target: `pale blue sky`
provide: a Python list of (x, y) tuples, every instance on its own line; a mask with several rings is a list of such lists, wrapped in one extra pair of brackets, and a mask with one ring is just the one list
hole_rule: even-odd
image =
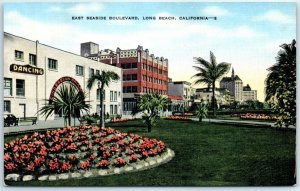
[[(92, 41), (99, 44), (101, 49), (109, 48), (115, 50), (118, 46), (122, 49), (131, 49), (141, 45), (156, 56), (168, 58), (170, 71), (168, 76), (176, 80), (184, 80), (192, 82), (190, 77), (195, 74), (193, 57), (202, 57), (209, 60), (209, 50), (214, 52), (219, 63), (225, 61), (231, 63), (236, 72), (244, 82), (245, 86), (248, 82), (253, 89), (258, 89), (258, 98), (263, 101), (264, 95), (264, 80), (267, 74), (266, 69), (275, 63), (275, 58), (281, 43), (289, 43), (296, 38), (296, 3), (184, 3), (180, 2), (174, 3), (131, 3), (124, 3), (31, 3), (11, 3), (4, 4), (4, 31), (33, 40), (38, 40), (42, 43), (79, 54), (81, 42)], [(85, 20), (79, 21), (72, 21), (71, 16), (138, 16), (140, 21), (89, 21)], [(200, 21), (179, 21), (178, 16), (216, 16), (218, 20)], [(142, 16), (177, 16), (177, 21), (143, 21)]]

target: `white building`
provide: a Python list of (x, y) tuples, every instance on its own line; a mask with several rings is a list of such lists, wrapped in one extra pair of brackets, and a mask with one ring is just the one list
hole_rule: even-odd
[(242, 97), (243, 101), (254, 100), (252, 101), (257, 100), (257, 90), (251, 90), (251, 88), (248, 83), (247, 85), (243, 87)]
[[(198, 102), (202, 102), (206, 104), (208, 104), (212, 102), (213, 93), (211, 87), (210, 89), (206, 88), (197, 88), (196, 90), (196, 94), (195, 98), (197, 101)], [(229, 95), (229, 91), (227, 89), (223, 88), (216, 88), (215, 91), (215, 96), (218, 105), (225, 105), (229, 104), (230, 98), (226, 95)]]
[(191, 86), (191, 83), (184, 81), (177, 81), (171, 82), (171, 80), (168, 84), (168, 94), (169, 96), (173, 96), (182, 97), (183, 102), (185, 107), (189, 106), (191, 105), (191, 101), (193, 101), (195, 94), (196, 89)]
[(234, 74), (234, 70), (232, 68), (232, 73), (231, 77), (223, 77), (221, 81), (220, 82), (220, 88), (225, 88), (229, 90), (230, 94), (231, 97), (233, 98), (232, 101), (236, 101), (241, 102), (249, 100), (257, 100), (257, 91), (255, 90), (251, 90), (250, 86), (247, 83), (247, 86), (243, 87), (243, 82), (239, 77), (239, 76)]
[[(7, 33), (4, 33), (4, 109), (4, 114), (9, 113), (13, 114), (17, 117), (38, 117), (39, 120), (44, 118), (37, 112), (47, 101), (46, 100), (51, 99), (62, 84), (74, 84), (79, 90), (87, 93), (87, 98), (91, 105), (90, 113), (99, 113), (99, 95), (97, 95), (97, 84), (94, 85), (90, 92), (87, 88), (87, 81), (90, 76), (103, 70), (116, 72), (122, 79), (122, 72), (121, 68), (116, 67), (102, 63), (62, 50), (43, 44)], [(105, 88), (105, 112), (112, 114), (122, 114), (122, 80), (111, 82), (110, 86)], [(49, 117), (50, 120), (63, 115), (57, 113)]]

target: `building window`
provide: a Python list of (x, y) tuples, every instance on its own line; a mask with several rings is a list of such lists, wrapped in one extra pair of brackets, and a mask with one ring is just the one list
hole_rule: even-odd
[(114, 94), (114, 101), (117, 101), (117, 91), (115, 91)]
[(124, 111), (132, 111), (135, 107), (136, 109), (136, 102), (123, 102), (123, 105)]
[(113, 101), (113, 91), (110, 91), (110, 101)]
[(12, 96), (12, 79), (8, 78), (4, 78), (4, 96)]
[(36, 65), (36, 55), (32, 54), (29, 54), (29, 64), (37, 66)]
[(114, 114), (116, 115), (118, 113), (117, 110), (117, 105), (114, 105)]
[(100, 73), (100, 71), (98, 70), (96, 70), (96, 75), (99, 75)]
[(132, 63), (131, 67), (133, 68), (137, 68), (137, 63)]
[(15, 58), (16, 60), (20, 60), (23, 61), (24, 59), (24, 53), (21, 51), (15, 50)]
[(90, 77), (93, 77), (94, 75), (94, 69), (91, 68), (90, 71)]
[[(97, 100), (100, 100), (100, 89), (97, 89), (97, 95), (96, 96)], [(103, 101), (105, 101), (105, 90), (103, 90)]]
[(110, 105), (110, 115), (113, 115), (113, 105)]
[(77, 65), (76, 66), (76, 75), (83, 76), (83, 66)]
[(17, 79), (16, 82), (16, 95), (19, 96), (25, 96), (25, 81), (23, 80)]
[(96, 96), (97, 100), (100, 100), (100, 89), (97, 89), (97, 95)]
[(137, 74), (132, 74), (132, 78), (130, 79), (134, 80), (137, 80)]
[(6, 100), (4, 100), (4, 112), (12, 113), (11, 112), (11, 102)]
[(57, 66), (58, 68), (57, 64), (57, 60), (49, 58), (48, 59), (48, 68), (53, 70), (57, 70)]
[(137, 92), (137, 86), (132, 86), (132, 92), (135, 93)]

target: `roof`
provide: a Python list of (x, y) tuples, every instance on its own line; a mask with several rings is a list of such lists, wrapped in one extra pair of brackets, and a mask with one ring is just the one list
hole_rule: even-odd
[[(212, 88), (211, 87), (208, 91), (208, 88), (198, 88), (197, 87), (196, 92), (212, 92)], [(228, 90), (225, 88), (215, 88), (215, 92), (216, 91), (222, 92)]]
[(230, 82), (228, 81), (234, 81), (241, 80), (239, 76), (237, 75), (236, 74), (233, 80), (232, 79), (232, 77), (224, 77), (220, 80), (224, 82), (225, 81)]
[(168, 95), (168, 99), (169, 98), (172, 100), (183, 100), (183, 97), (181, 96), (174, 96)]
[(174, 82), (170, 82), (168, 83), (178, 84), (182, 84), (191, 85), (191, 83), (186, 81), (172, 81)]

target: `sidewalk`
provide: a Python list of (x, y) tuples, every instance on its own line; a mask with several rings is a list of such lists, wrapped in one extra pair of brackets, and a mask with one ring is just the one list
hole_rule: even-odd
[[(16, 126), (4, 127), (4, 134), (8, 134), (12, 133), (21, 132), (32, 131), (46, 129), (52, 129), (65, 127), (64, 121), (61, 117), (60, 119), (50, 120), (44, 121), (46, 120), (38, 120), (36, 125), (32, 125), (32, 123), (30, 122), (23, 122), (19, 123), (19, 126)], [(75, 124), (76, 126), (80, 124), (80, 123), (76, 118), (75, 120)], [(74, 123), (73, 118), (71, 124), (73, 127)]]
[[(252, 126), (264, 126), (269, 127), (276, 128), (275, 123), (269, 122), (255, 121), (251, 121), (235, 120), (231, 120), (215, 119), (204, 119), (201, 121), (213, 123), (231, 124), (251, 125)], [(296, 129), (296, 127), (295, 126), (291, 126), (287, 128), (290, 129)], [(198, 121), (200, 119), (196, 118), (190, 118), (194, 121)]]

